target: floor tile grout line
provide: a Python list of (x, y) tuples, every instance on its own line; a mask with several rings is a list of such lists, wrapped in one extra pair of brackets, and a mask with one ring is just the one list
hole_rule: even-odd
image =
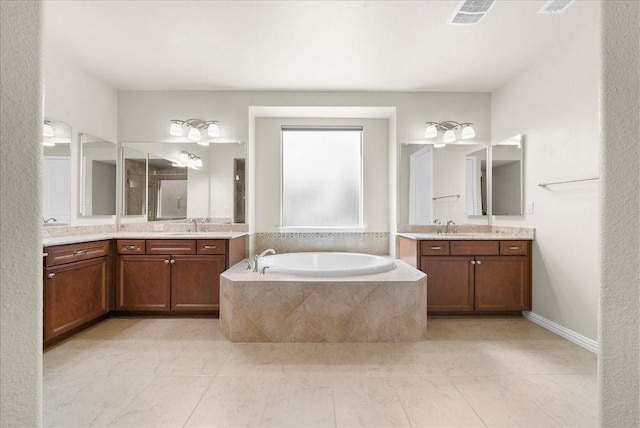
[(415, 428), (408, 413), (404, 403), (396, 386), (392, 385), (390, 381), (388, 380), (391, 378), (387, 378), (387, 384), (392, 388), (401, 407), (405, 415), (406, 419), (408, 423), (411, 428)]
[(140, 390), (137, 394), (132, 396), (130, 400), (120, 408), (113, 418), (110, 419), (108, 423), (103, 426), (108, 427), (112, 425), (114, 421), (118, 419), (123, 413), (130, 404), (133, 403), (137, 396), (138, 396), (148, 389), (159, 376), (154, 375), (146, 386)]
[(202, 394), (198, 401), (195, 405), (186, 419), (182, 426), (184, 428), (187, 424), (191, 418), (193, 414), (200, 404), (206, 394), (213, 385), (214, 381), (216, 377), (214, 376), (213, 376), (208, 386)]
[(449, 378), (449, 380), (454, 388), (476, 415), (478, 418), (486, 428), (488, 428), (488, 425), (480, 415), (473, 405), (469, 402), (465, 396), (460, 390), (453, 380)]

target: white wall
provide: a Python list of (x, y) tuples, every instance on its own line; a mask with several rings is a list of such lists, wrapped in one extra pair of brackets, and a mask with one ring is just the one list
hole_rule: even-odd
[(234, 169), (234, 159), (242, 158), (246, 158), (246, 143), (239, 144), (211, 144), (209, 157), (211, 163), (209, 180), (211, 189), (209, 207), (210, 217), (218, 219), (226, 219), (233, 220), (233, 208), (235, 182)]
[[(44, 98), (44, 112), (45, 118), (61, 121), (70, 125), (72, 130), (71, 147), (72, 164), (71, 179), (71, 221), (73, 225), (103, 223), (109, 222), (109, 220), (84, 218), (78, 216), (80, 187), (79, 178), (79, 133), (86, 133), (110, 142), (116, 143), (118, 139), (117, 117), (118, 97), (117, 91), (105, 83), (77, 65), (57, 51), (45, 50), (43, 54)], [(114, 217), (110, 222), (116, 221)]]
[(0, 247), (0, 299), (2, 303), (0, 314), (0, 426), (5, 427), (41, 427), (42, 389), (42, 253), (41, 228), (42, 96), (40, 61), (41, 25), (41, 3), (36, 1), (26, 2), (2, 2), (0, 4), (0, 121)]
[(534, 202), (534, 213), (516, 217), (495, 217), (494, 224), (536, 227), (533, 260), (533, 312), (545, 318), (593, 340), (597, 340), (597, 320), (600, 266), (600, 183), (595, 181), (541, 188), (538, 183), (600, 176), (600, 151), (602, 146), (599, 123), (600, 51), (598, 20), (594, 17), (593, 22), (585, 23), (585, 30), (577, 34), (571, 34), (565, 42), (554, 47), (553, 51), (541, 58), (524, 73), (492, 93), (492, 134), (495, 142), (504, 140), (516, 134), (525, 134), (524, 157), (524, 197), (526, 202)]

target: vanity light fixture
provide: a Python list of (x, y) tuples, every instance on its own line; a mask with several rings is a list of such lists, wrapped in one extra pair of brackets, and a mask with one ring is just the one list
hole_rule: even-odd
[(469, 139), (475, 137), (475, 131), (472, 123), (460, 123), (453, 121), (446, 121), (441, 123), (435, 122), (426, 122), (425, 139), (431, 139), (437, 137), (438, 133), (443, 133), (443, 138), (442, 143), (435, 143), (434, 147), (438, 148), (450, 143), (457, 141), (456, 131), (461, 129), (461, 139)]
[(173, 166), (179, 166), (183, 167), (185, 166), (191, 168), (200, 168), (203, 166), (203, 162), (201, 158), (197, 155), (183, 150), (179, 156), (179, 162)]
[(210, 142), (201, 140), (201, 132), (205, 130), (209, 137), (215, 138), (220, 136), (220, 129), (217, 121), (215, 120), (205, 121), (198, 119), (179, 120), (175, 119), (170, 121), (170, 127), (169, 131), (170, 135), (178, 137), (184, 136), (185, 127), (188, 131), (187, 134), (187, 138), (203, 146), (208, 146)]

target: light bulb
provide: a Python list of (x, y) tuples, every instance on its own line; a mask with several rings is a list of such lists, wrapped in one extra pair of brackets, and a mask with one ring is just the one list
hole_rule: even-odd
[(470, 125), (466, 125), (468, 126), (464, 126), (462, 130), (461, 137), (463, 139), (469, 139), (475, 137), (475, 132), (474, 128)]
[(201, 140), (203, 141), (197, 141), (197, 144), (203, 146), (208, 147), (210, 143), (207, 141)]
[(207, 134), (210, 136), (215, 138), (220, 136), (220, 129), (217, 123), (210, 123), (207, 130)]
[(189, 156), (187, 152), (182, 152), (179, 156), (179, 160), (182, 162), (187, 162), (189, 160)]
[(199, 129), (195, 128), (191, 128), (189, 131), (188, 135), (188, 139), (189, 139), (193, 141), (200, 141), (201, 135)]
[(423, 136), (427, 139), (433, 138), (437, 136), (438, 132), (436, 126), (433, 124), (428, 124), (425, 130), (425, 135)]
[(203, 166), (203, 162), (201, 158), (196, 158), (194, 164), (195, 162), (195, 167), (201, 167)]
[(183, 135), (183, 131), (182, 126), (181, 124), (176, 122), (172, 122), (170, 128), (170, 132), (169, 130), (170, 135), (178, 137), (182, 137)]
[(456, 141), (456, 136), (454, 131), (452, 130), (447, 130), (444, 134), (443, 138), (443, 142), (446, 143), (452, 143)]
[(52, 127), (49, 122), (45, 122), (43, 128), (43, 136), (48, 137), (52, 137), (54, 136), (54, 132)]
[(189, 159), (187, 162), (187, 167), (193, 168), (195, 165), (195, 160), (193, 159)]

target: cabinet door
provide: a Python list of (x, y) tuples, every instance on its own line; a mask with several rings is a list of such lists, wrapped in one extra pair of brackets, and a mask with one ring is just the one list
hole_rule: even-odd
[(202, 311), (215, 311), (219, 309), (220, 275), (225, 269), (225, 255), (212, 256), (203, 255), (199, 256), (172, 256), (171, 289), (171, 310)]
[(133, 256), (121, 255), (118, 261), (117, 295), (116, 310), (147, 311), (166, 311), (170, 309), (170, 256)]
[(529, 274), (529, 256), (486, 256), (484, 257), (476, 257), (475, 278), (476, 283), (475, 298), (475, 305), (476, 311), (519, 311), (531, 309), (531, 300)]
[(107, 256), (99, 258), (62, 265), (45, 269), (44, 288), (44, 338), (45, 342), (109, 312), (109, 264)]
[(474, 272), (473, 257), (453, 256), (421, 256), (421, 270), (427, 274), (427, 310), (428, 314), (459, 312), (472, 312), (474, 308)]

